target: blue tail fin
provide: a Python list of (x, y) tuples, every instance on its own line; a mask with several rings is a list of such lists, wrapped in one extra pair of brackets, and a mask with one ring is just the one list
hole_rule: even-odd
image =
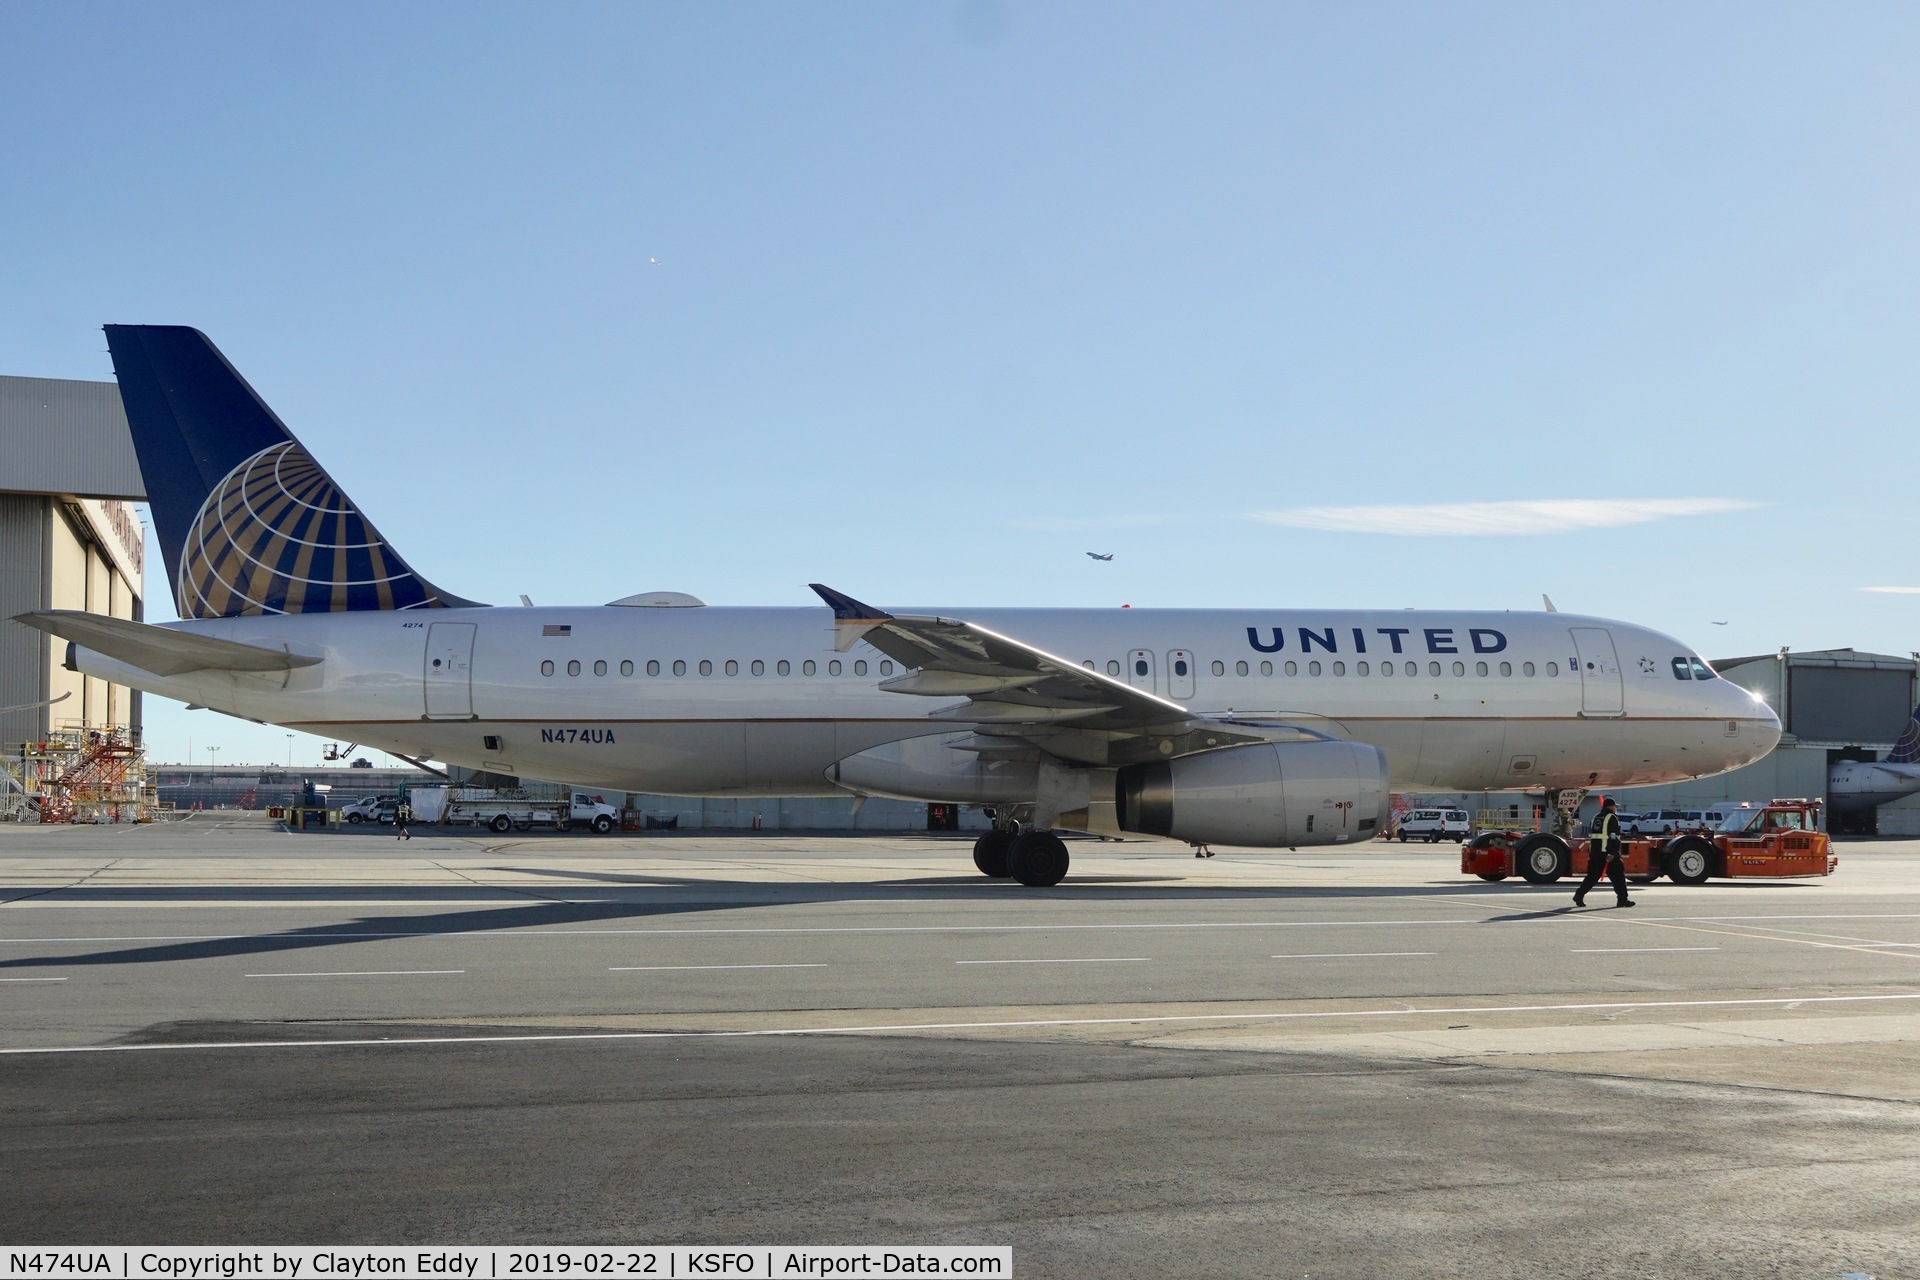
[(197, 330), (178, 326), (107, 325), (105, 330), (179, 615), (192, 620), (263, 614), (472, 607), (475, 603), (442, 593), (411, 570), (208, 339)]
[(1920, 706), (1916, 706), (1901, 735), (1894, 744), (1886, 759), (1888, 763), (1913, 763), (1920, 762)]

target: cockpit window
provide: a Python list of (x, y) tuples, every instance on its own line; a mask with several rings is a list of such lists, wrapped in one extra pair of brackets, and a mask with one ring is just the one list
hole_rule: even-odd
[(1707, 664), (1696, 656), (1692, 656), (1690, 660), (1694, 678), (1698, 680), (1710, 680), (1716, 678), (1715, 674)]
[(1677, 657), (1672, 660), (1672, 667), (1675, 677), (1680, 680), (1692, 680), (1690, 661), (1685, 657)]

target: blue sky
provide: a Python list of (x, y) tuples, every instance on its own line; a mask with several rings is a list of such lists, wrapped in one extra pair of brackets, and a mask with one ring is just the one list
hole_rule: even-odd
[[(206, 330), (417, 568), (452, 591), (493, 602), (596, 603), (644, 589), (685, 589), (716, 603), (810, 603), (814, 579), (873, 600), (969, 604), (1536, 607), (1544, 590), (1563, 608), (1661, 626), (1713, 656), (1846, 645), (1904, 654), (1920, 641), (1920, 594), (1864, 591), (1920, 584), (1910, 540), (1914, 409), (1920, 390), (1920, 10), (1905, 4), (1314, 5), (930, 4), (700, 5), (12, 4), (1, 7), (0, 373), (109, 378), (101, 322), (188, 323)], [(223, 760), (285, 758), (284, 734), (149, 701), (150, 739), (161, 759), (221, 741)], [(149, 617), (167, 613), (158, 573)]]

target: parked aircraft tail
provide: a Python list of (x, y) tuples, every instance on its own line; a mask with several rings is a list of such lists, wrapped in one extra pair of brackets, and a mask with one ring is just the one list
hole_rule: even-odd
[(211, 342), (196, 329), (179, 326), (107, 325), (105, 330), (179, 616), (193, 620), (250, 615), (474, 606), (435, 588), (412, 571)]
[(1903, 764), (1920, 763), (1920, 706), (1916, 706), (1901, 735), (1886, 758), (1886, 762)]

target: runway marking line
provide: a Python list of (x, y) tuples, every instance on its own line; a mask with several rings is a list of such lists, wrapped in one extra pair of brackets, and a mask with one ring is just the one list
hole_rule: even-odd
[(1151, 957), (1112, 957), (1108, 958), (1049, 958), (1027, 959), (974, 959), (953, 961), (957, 965), (999, 965), (1022, 964), (1085, 963), (1116, 963), (1149, 962)]
[(1326, 958), (1408, 957), (1429, 957), (1439, 954), (1434, 952), (1379, 952), (1377, 953), (1312, 953), (1272, 955), (1269, 959)]
[(7, 977), (9, 978), (0, 978), (0, 982), (31, 983), (64, 982), (69, 980), (65, 977), (43, 977), (21, 978)]
[(466, 970), (388, 971), (349, 971), (270, 973), (256, 973), (244, 974), (245, 978), (315, 978), (369, 976), (423, 976), (464, 974)]
[(1721, 950), (1719, 946), (1701, 946), (1699, 947), (1639, 947), (1617, 948), (1584, 948), (1570, 949), (1570, 954), (1658, 953), (1675, 952), (1707, 952)]
[(729, 1039), (1109, 1025), (1137, 1025), (1211, 1022), (1293, 1021), (1391, 1017), (1730, 1007), (1793, 1006), (1920, 1000), (1920, 992), (1844, 996), (1741, 998), (1698, 1000), (1589, 1002), (1557, 1004), (1420, 1008), (1400, 1007), (1358, 1010), (1127, 1016), (1120, 1017), (1037, 1019), (952, 1023), (891, 1024), (722, 1031), (658, 1031), (539, 1033), (527, 1035), (426, 1037), (284, 1041), (189, 1042), (173, 1044), (125, 1044), (0, 1048), (0, 1056), (14, 1056), (192, 1050), (276, 1049), (547, 1043), (575, 1041), (630, 1041), (680, 1039)]
[(608, 972), (720, 970), (761, 969), (789, 969), (827, 967), (825, 962), (810, 963), (756, 964), (676, 965), (648, 966), (623, 966), (609, 967)]

